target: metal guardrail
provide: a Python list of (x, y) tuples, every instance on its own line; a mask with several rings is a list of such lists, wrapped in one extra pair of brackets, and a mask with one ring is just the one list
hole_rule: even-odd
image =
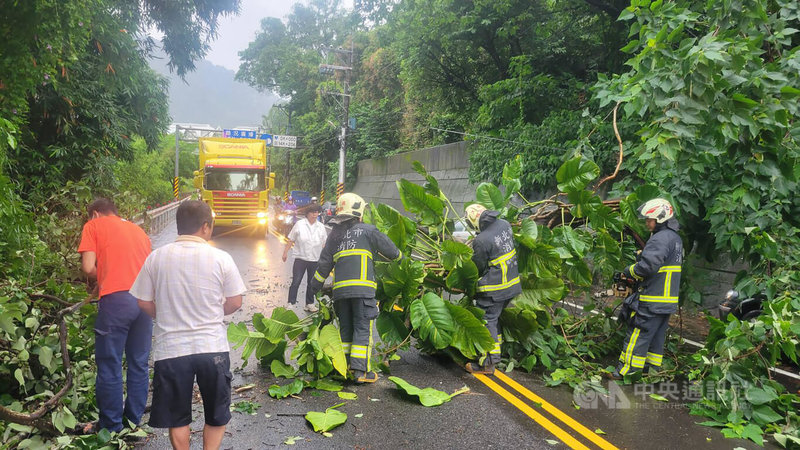
[(188, 196), (183, 199), (155, 209), (143, 212), (133, 220), (134, 223), (140, 226), (150, 234), (154, 234), (158, 233), (168, 226), (171, 222), (175, 220), (175, 216), (177, 209), (181, 203), (192, 198)]

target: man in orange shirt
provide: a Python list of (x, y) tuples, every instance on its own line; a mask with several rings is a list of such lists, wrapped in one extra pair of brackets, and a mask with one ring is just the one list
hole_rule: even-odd
[[(153, 324), (151, 318), (138, 307), (137, 299), (128, 293), (151, 249), (150, 238), (138, 226), (119, 217), (114, 203), (108, 199), (101, 198), (94, 201), (87, 207), (90, 220), (84, 226), (78, 251), (82, 258), (81, 269), (91, 278), (97, 278), (100, 299), (95, 325), (95, 349), (97, 369), (96, 388), (96, 399), (99, 412), (98, 430), (104, 428), (110, 431), (120, 431), (123, 427), (123, 416), (138, 426), (145, 408), (149, 386), (149, 375), (148, 364)], [(127, 396), (123, 403), (122, 362), (123, 352), (126, 356), (127, 366), (126, 380)]]

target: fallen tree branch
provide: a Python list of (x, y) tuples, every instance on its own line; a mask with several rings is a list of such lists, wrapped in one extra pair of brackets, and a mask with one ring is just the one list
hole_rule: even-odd
[(617, 175), (621, 166), (623, 159), (623, 145), (619, 131), (617, 127), (617, 112), (620, 102), (617, 102), (613, 110), (613, 117), (612, 122), (615, 135), (619, 145), (619, 155), (617, 164), (614, 172), (610, 175), (602, 179), (596, 186), (595, 190), (597, 190), (607, 181), (614, 179)]
[[(70, 359), (67, 347), (67, 333), (66, 316), (72, 314), (90, 301), (92, 297), (88, 297), (83, 301), (69, 306), (59, 311), (57, 316), (59, 323), (59, 335), (62, 363), (65, 374), (65, 381), (63, 387), (54, 395), (31, 413), (22, 413), (14, 411), (0, 405), (0, 420), (34, 427), (49, 435), (56, 435), (61, 434), (53, 425), (46, 415), (55, 408), (67, 392), (71, 389), (73, 382), (73, 376)], [(53, 300), (63, 304), (70, 304), (59, 298), (45, 294), (31, 294), (30, 298), (39, 298)]]

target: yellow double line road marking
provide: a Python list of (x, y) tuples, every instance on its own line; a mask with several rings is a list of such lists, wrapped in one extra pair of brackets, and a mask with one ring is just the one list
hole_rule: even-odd
[[(545, 400), (512, 379), (500, 371), (496, 370), (494, 375), (515, 391), (530, 400), (540, 405), (542, 409), (550, 414), (572, 430), (583, 436), (603, 450), (617, 450), (619, 449), (589, 429)], [(480, 374), (473, 374), (476, 378), (492, 390), (535, 421), (571, 448), (575, 449), (588, 450), (588, 447), (576, 439), (566, 431), (522, 401), (516, 396), (487, 376)]]

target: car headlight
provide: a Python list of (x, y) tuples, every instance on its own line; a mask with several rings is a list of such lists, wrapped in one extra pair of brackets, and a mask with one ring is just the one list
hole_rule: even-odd
[(267, 216), (267, 213), (265, 212), (258, 212), (257, 215), (258, 218), (263, 218)]

